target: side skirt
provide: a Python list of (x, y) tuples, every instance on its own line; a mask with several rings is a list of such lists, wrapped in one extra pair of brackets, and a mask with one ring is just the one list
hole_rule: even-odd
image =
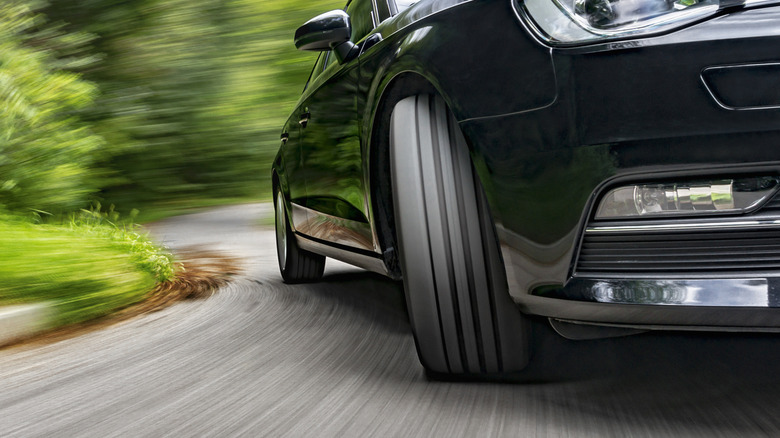
[(341, 248), (314, 240), (313, 240), (296, 232), (296, 239), (300, 248), (338, 260), (388, 277), (392, 277), (387, 269), (385, 264), (378, 254), (374, 255), (361, 254), (345, 248)]

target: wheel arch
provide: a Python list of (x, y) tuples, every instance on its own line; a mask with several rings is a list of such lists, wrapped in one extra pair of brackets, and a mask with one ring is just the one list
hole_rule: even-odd
[(273, 191), (275, 191), (279, 185), (279, 178), (277, 170), (274, 167), (271, 172), (272, 190)]
[(401, 279), (401, 271), (397, 256), (397, 240), (394, 229), (394, 212), (389, 164), (389, 122), (394, 106), (403, 99), (415, 95), (428, 94), (441, 96), (452, 112), (452, 106), (447, 93), (442, 91), (435, 81), (429, 79), (423, 72), (406, 70), (399, 72), (388, 78), (378, 94), (377, 103), (373, 105), (374, 110), (371, 119), (368, 147), (370, 206), (376, 238), (391, 277)]
[[(282, 194), (284, 203), (284, 207), (288, 217), (290, 217), (292, 213), (288, 193), (286, 190), (285, 185), (275, 162), (271, 170), (271, 185), (272, 191), (271, 193), (274, 210), (276, 209), (276, 195), (278, 189)], [(294, 225), (291, 221), (288, 225), (295, 231)]]
[(284, 172), (284, 167), (283, 156), (280, 149), (273, 161), (271, 167), (271, 174), (272, 194), (275, 189), (279, 188), (284, 194), (286, 184), (282, 180), (282, 176), (281, 176)]

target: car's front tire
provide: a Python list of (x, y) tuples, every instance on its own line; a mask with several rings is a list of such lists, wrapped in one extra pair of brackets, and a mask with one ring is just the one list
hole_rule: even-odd
[(281, 274), (285, 283), (297, 283), (317, 281), (323, 276), (326, 257), (301, 249), (298, 245), (294, 234), (290, 226), (285, 207), (283, 193), (277, 188), (275, 192), (275, 220), (277, 255)]
[(406, 98), (397, 103), (391, 116), (390, 139), (390, 155), (396, 230), (409, 313), (420, 359), (429, 374), (436, 376), (500, 375), (521, 371), (528, 362), (527, 322), (508, 295), (506, 278), (493, 224), (482, 187), (474, 172), (467, 145), (454, 117), (440, 97), (421, 95)]

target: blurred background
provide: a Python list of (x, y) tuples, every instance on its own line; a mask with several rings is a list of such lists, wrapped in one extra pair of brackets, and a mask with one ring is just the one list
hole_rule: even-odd
[(317, 14), (343, 6), (344, 0), (0, 0), (0, 291), (0, 319), (19, 310), (5, 311), (5, 306), (20, 305), (37, 315), (27, 331), (17, 327), (9, 334), (0, 329), (0, 345), (41, 329), (92, 320), (145, 299), (156, 284), (181, 280), (186, 270), (138, 224), (181, 213), (191, 208), (231, 203), (263, 201), (270, 197), (270, 164), (278, 148), (281, 129), (304, 85), (317, 54), (296, 51), (292, 40), (296, 28)]
[(279, 145), (279, 132), (301, 91), (317, 54), (296, 51), (293, 44), (294, 29), (313, 16), (344, 6), (345, 0), (2, 0), (0, 12), (0, 212), (51, 218), (84, 208), (115, 206), (116, 211), (125, 213), (138, 208), (142, 221), (162, 217), (181, 208), (264, 199), (269, 193), (269, 165)]

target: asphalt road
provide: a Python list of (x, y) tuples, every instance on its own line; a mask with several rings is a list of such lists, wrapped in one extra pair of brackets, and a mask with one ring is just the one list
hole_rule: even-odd
[(198, 245), (231, 254), (243, 260), (244, 274), (209, 299), (179, 303), (162, 311), (50, 345), (0, 350), (0, 436), (419, 436), (616, 436), (780, 436), (780, 335), (649, 334), (599, 341), (566, 341), (544, 330), (537, 334), (537, 360), (522, 383), (460, 383), (427, 381), (418, 363), (399, 284), (330, 260), (322, 283), (290, 286), (282, 283), (276, 264), (272, 229), (260, 225), (260, 217), (270, 214), (270, 205), (232, 206), (168, 220), (154, 226), (154, 234), (175, 249)]

